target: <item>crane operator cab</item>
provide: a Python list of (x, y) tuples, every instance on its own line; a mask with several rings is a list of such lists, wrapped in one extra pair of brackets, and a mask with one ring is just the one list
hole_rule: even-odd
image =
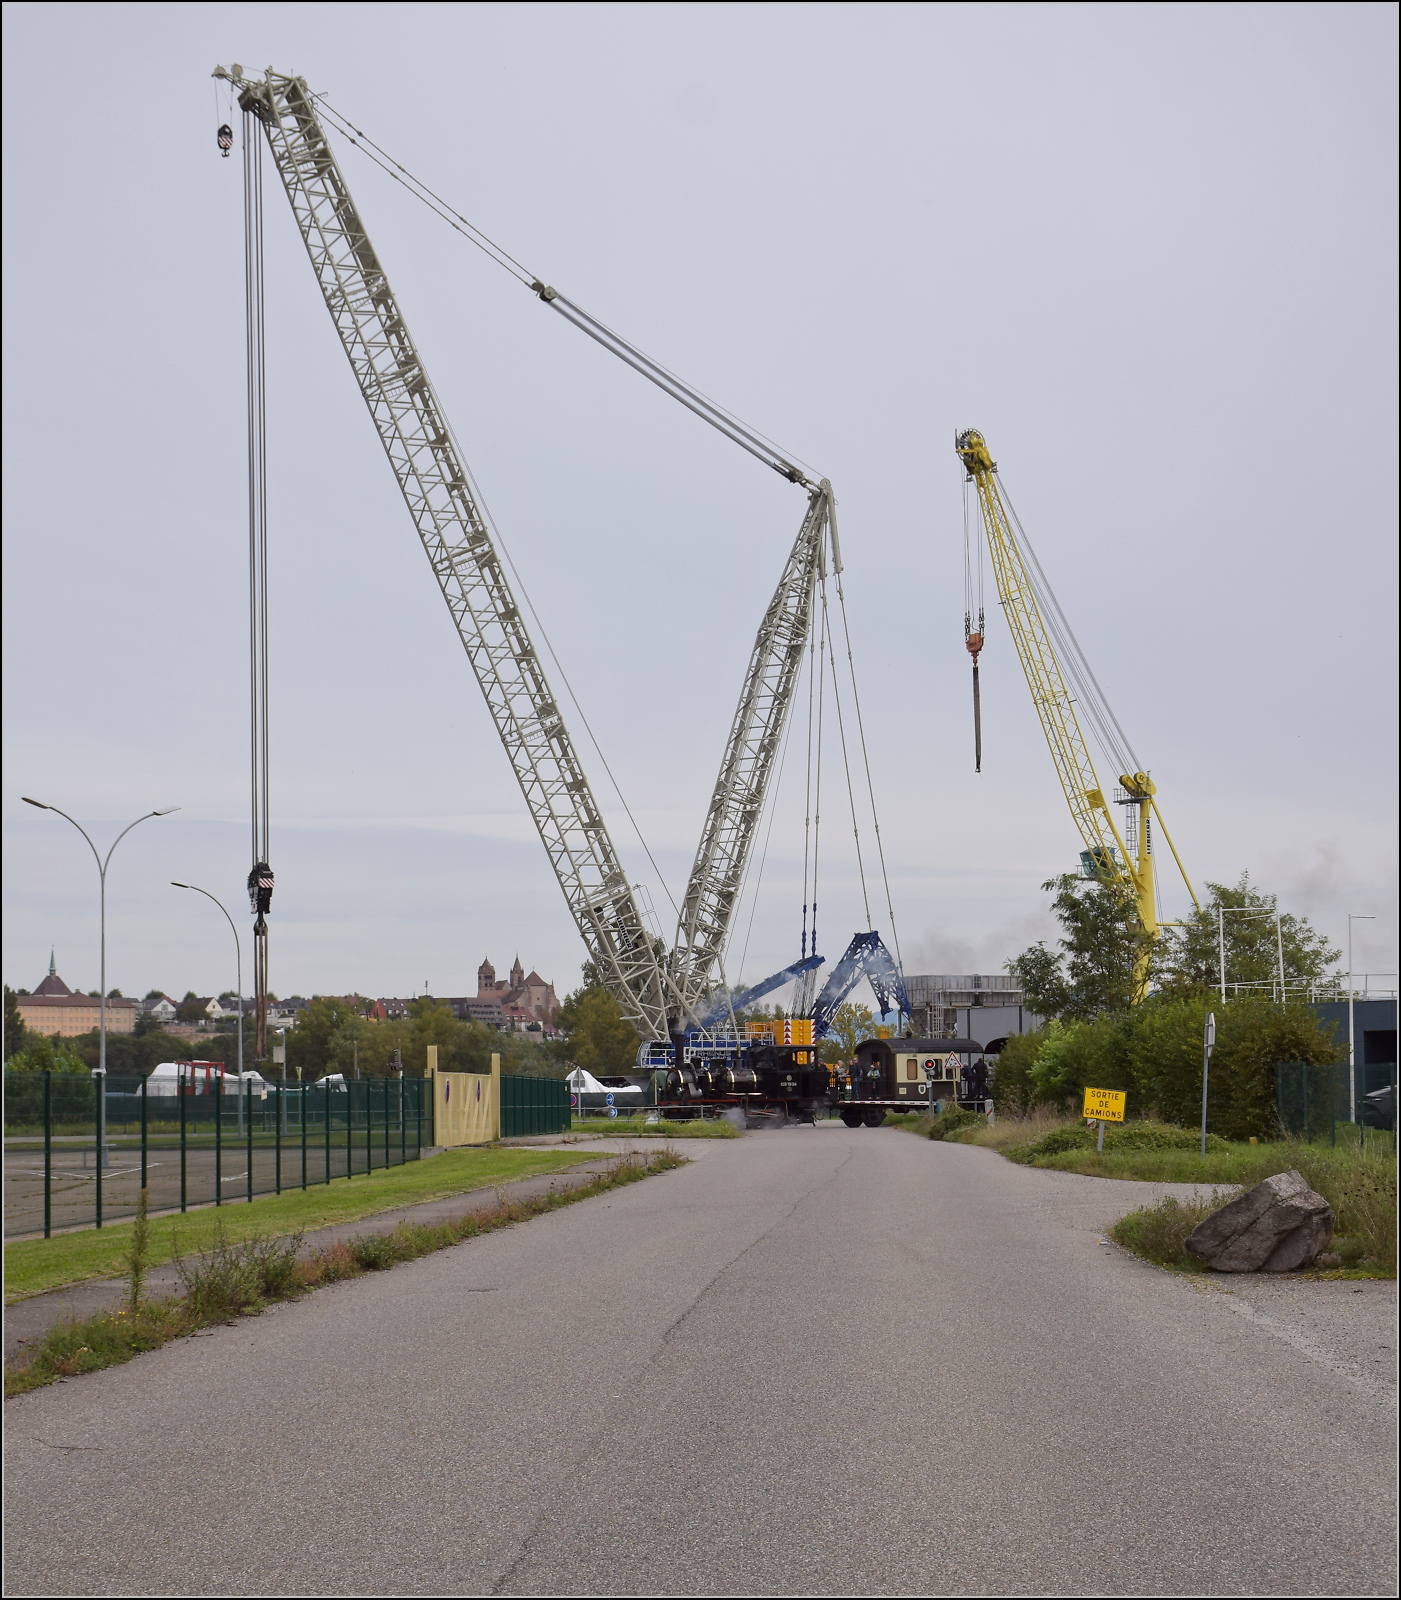
[(889, 1111), (922, 1110), (941, 1099), (962, 1099), (966, 1059), (981, 1053), (981, 1044), (966, 1039), (869, 1039), (858, 1046), (855, 1059), (834, 1098), (834, 1106), (847, 1126), (880, 1126)]

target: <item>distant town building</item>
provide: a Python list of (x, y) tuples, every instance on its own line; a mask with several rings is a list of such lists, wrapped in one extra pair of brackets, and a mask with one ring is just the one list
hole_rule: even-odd
[[(431, 996), (436, 1004), (448, 1006), (459, 1021), (471, 1021), (499, 1031), (555, 1033), (559, 1007), (553, 985), (533, 970), (527, 974), (517, 956), (508, 980), (497, 980), (490, 960), (485, 960), (478, 970), (478, 993), (474, 996)], [(410, 1000), (382, 996), (371, 1004), (369, 1016), (376, 1021), (408, 1016)]]
[(557, 1019), (559, 1006), (553, 985), (533, 970), (526, 974), (517, 955), (508, 980), (497, 980), (494, 968), (488, 957), (478, 969), (478, 993), (471, 1005), (485, 1009), (494, 1005), (499, 1007), (504, 1022), (508, 1024), (537, 1022), (552, 1029)]
[[(100, 1027), (101, 1009), (99, 997), (74, 993), (56, 973), (52, 951), (49, 972), (33, 993), (16, 995), (16, 1004), (25, 1027), (37, 1033), (52, 1036), (76, 1036), (96, 1030)], [(127, 1034), (134, 1032), (138, 1008), (137, 1002), (124, 999), (111, 999), (106, 1004), (106, 1022), (108, 1033)]]
[(140, 1009), (143, 1014), (154, 1017), (161, 1025), (175, 1022), (178, 1007), (176, 1002), (166, 994), (162, 993), (140, 1004)]

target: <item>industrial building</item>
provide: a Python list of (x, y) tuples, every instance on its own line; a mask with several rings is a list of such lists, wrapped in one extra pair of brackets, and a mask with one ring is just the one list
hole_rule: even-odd
[(1040, 1028), (1046, 1019), (1025, 1009), (1023, 992), (1014, 977), (1005, 974), (917, 975), (905, 979), (915, 1023), (930, 1037), (977, 1039), (983, 1043), (987, 1054), (998, 1054), (1007, 1039)]

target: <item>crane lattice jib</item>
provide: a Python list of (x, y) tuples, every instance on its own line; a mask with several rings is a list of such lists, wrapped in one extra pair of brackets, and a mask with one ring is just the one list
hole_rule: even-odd
[(803, 522), (757, 635), (680, 913), (674, 967), (677, 988), (686, 1007), (694, 1012), (721, 958), (775, 761), (810, 632), (814, 583), (823, 555), (830, 513), (830, 485), (825, 481), (812, 493)]
[(1143, 930), (1151, 936), (1157, 924), (1151, 879), (1130, 856), (1116, 828), (1075, 713), (1074, 704), (1034, 592), (1029, 574), (998, 489), (995, 465), (980, 434), (971, 431), (959, 437), (958, 452), (978, 491), (986, 537), (1005, 614), (1069, 808), (1101, 880), (1117, 882), (1135, 901)]
[(265, 83), (241, 83), (241, 105), (259, 116), (331, 316), (567, 902), (604, 981), (642, 1038), (666, 1031), (661, 982), (652, 944), (474, 496), (444, 413), (316, 115), (314, 100), (304, 80), (268, 73)]

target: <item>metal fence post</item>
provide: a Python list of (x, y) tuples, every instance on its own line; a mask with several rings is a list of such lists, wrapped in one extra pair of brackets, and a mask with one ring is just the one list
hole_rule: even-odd
[[(187, 1094), (183, 1077), (177, 1065), (177, 1089), (179, 1093), (180, 1113), (180, 1210), (183, 1214), (187, 1208)], [(193, 1089), (193, 1080), (191, 1076), (190, 1089)]]
[(145, 1190), (148, 1186), (148, 1091), (149, 1077), (142, 1079), (141, 1092), (141, 1188)]
[(279, 1084), (274, 1086), (277, 1097), (275, 1105), (275, 1193), (280, 1195), (281, 1187), (282, 1121), (284, 1110), (284, 1095), (285, 1085)]
[(390, 1165), (390, 1128), (389, 1105), (389, 1080), (387, 1076), (383, 1081), (383, 1110), (384, 1132), (384, 1165), (387, 1170)]
[(307, 1128), (306, 1105), (306, 1086), (302, 1083), (299, 1087), (299, 1106), (301, 1149), (301, 1189), (306, 1190), (308, 1181), (307, 1168)]
[(404, 1102), (404, 1096), (405, 1080), (401, 1078), (398, 1081), (398, 1106), (400, 1141), (400, 1165), (406, 1164), (406, 1122)]
[(222, 1205), (222, 1072), (214, 1077), (215, 1089), (215, 1110), (214, 1114), (215, 1130), (216, 1207)]
[(51, 1071), (45, 1070), (44, 1078), (44, 1237), (48, 1239), (51, 1235), (52, 1163), (52, 1136)]
[(245, 1077), (244, 1087), (244, 1101), (240, 1103), (245, 1115), (247, 1164), (246, 1186), (248, 1204), (253, 1201), (253, 1134), (251, 1092), (251, 1081)]
[(353, 1177), (353, 1100), (354, 1096), (350, 1082), (346, 1082), (345, 1089), (347, 1096), (346, 1106), (347, 1110), (346, 1148), (347, 1156), (347, 1175), (348, 1180)]
[(329, 1185), (331, 1181), (331, 1132), (330, 1113), (331, 1105), (329, 1077), (323, 1081), (325, 1109), (324, 1141), (325, 1145), (325, 1182)]

